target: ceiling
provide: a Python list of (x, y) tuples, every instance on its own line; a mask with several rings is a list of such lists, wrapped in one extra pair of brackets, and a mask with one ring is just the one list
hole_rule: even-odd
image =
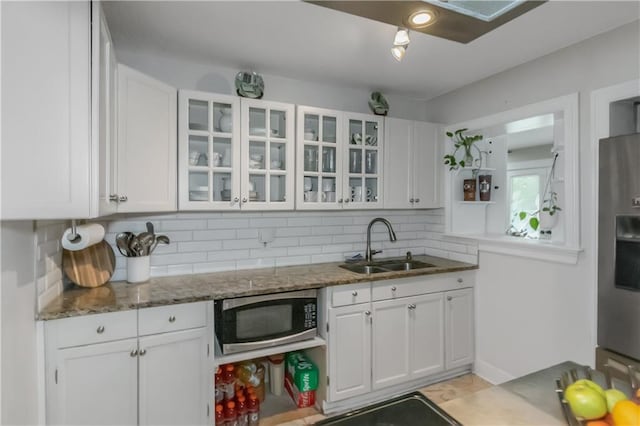
[(116, 50), (142, 51), (221, 66), (335, 85), (374, 90), (427, 100), (640, 18), (640, 1), (549, 1), (467, 44), (463, 44), (420, 33), (411, 33), (411, 43), (403, 62), (396, 62), (389, 53), (397, 27), (300, 1), (263, 1), (161, 2), (144, 1), (140, 2), (123, 1), (103, 2)]

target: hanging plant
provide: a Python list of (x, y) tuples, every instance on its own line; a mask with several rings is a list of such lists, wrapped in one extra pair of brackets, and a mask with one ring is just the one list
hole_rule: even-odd
[[(534, 212), (521, 211), (517, 213), (518, 217), (521, 221), (529, 217), (528, 222), (529, 227), (535, 231), (537, 231), (540, 224), (541, 214), (546, 214), (555, 219), (558, 212), (562, 210), (558, 204), (558, 196), (557, 192), (553, 191), (551, 182), (555, 172), (555, 168), (558, 156), (556, 152), (548, 175), (543, 194), (542, 207)], [(519, 232), (525, 232), (526, 236), (526, 230), (522, 230)]]
[[(463, 129), (459, 129), (454, 132), (446, 132), (446, 134), (454, 143), (454, 149), (453, 153), (444, 156), (444, 164), (449, 166), (449, 170), (456, 170), (462, 167), (468, 167), (472, 166), (481, 160), (482, 152), (474, 143), (483, 139), (482, 135), (467, 136), (463, 134), (469, 129), (465, 128)], [(459, 160), (455, 157), (461, 149), (464, 154), (463, 158)], [(473, 154), (473, 150), (474, 148), (478, 155), (476, 158)]]

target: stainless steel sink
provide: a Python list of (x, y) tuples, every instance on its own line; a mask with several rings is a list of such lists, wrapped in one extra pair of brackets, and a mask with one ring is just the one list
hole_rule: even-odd
[(408, 271), (416, 269), (434, 268), (436, 266), (432, 264), (416, 260), (396, 259), (389, 259), (387, 260), (383, 260), (367, 263), (342, 264), (340, 267), (359, 274), (372, 274), (395, 271)]

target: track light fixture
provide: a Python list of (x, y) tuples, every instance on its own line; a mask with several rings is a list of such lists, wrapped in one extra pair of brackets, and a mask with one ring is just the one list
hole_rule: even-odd
[(409, 30), (405, 28), (399, 27), (394, 38), (393, 46), (391, 50), (392, 56), (399, 62), (403, 59), (410, 42), (409, 34)]

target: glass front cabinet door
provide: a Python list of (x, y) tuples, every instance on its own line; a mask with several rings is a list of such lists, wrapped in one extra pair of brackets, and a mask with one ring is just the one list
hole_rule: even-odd
[(344, 208), (382, 208), (382, 189), (383, 123), (383, 118), (371, 115), (346, 113), (344, 117), (343, 152), (344, 152), (343, 165), (344, 173), (343, 194)]
[(237, 97), (192, 91), (180, 90), (179, 95), (179, 145), (178, 149), (179, 175), (179, 210), (234, 210), (240, 208), (240, 101)]
[(341, 148), (342, 132), (342, 113), (332, 110), (323, 109), (304, 106), (298, 106), (297, 115), (297, 141), (296, 208), (302, 210), (338, 209), (342, 208), (343, 198), (343, 152)]
[(240, 201), (243, 210), (294, 210), (294, 143), (295, 139), (294, 128), (294, 105), (243, 98), (241, 102), (241, 146), (241, 194)]

